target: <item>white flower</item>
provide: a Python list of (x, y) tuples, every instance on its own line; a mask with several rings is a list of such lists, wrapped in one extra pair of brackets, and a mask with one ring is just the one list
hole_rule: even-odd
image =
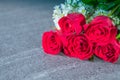
[(67, 4), (66, 5), (62, 4), (61, 5), (62, 13), (64, 16), (68, 16), (66, 15), (69, 14), (73, 9), (73, 7), (71, 5)]
[(66, 3), (74, 5), (75, 4), (79, 2), (81, 2), (81, 0), (66, 0)]
[[(115, 17), (114, 15), (109, 17), (113, 20), (114, 24), (119, 25), (120, 25), (120, 20), (116, 15)], [(120, 26), (119, 27), (120, 29)]]
[(60, 28), (58, 24), (59, 19), (64, 16), (62, 13), (61, 8), (60, 10), (60, 6), (56, 6), (54, 7), (53, 16), (53, 20), (55, 25), (58, 30), (60, 30)]
[(72, 0), (67, 0), (65, 1), (69, 4), (72, 3)]
[(55, 26), (59, 31), (60, 29), (60, 28), (58, 24), (59, 18), (57, 20), (57, 18), (53, 20), (55, 24)]
[(94, 12), (96, 13), (92, 16), (97, 16), (101, 15), (108, 16), (109, 17), (111, 12), (110, 11), (106, 11), (101, 9), (98, 9)]
[(84, 6), (82, 6), (78, 8), (78, 12), (83, 14), (85, 17), (86, 13), (86, 10)]
[(71, 13), (73, 9), (73, 7), (71, 5), (67, 4), (62, 4), (58, 6), (56, 6), (54, 7), (53, 16), (53, 20), (55, 25), (58, 30), (60, 30), (60, 28), (58, 24), (59, 19), (64, 16), (67, 16), (67, 14)]

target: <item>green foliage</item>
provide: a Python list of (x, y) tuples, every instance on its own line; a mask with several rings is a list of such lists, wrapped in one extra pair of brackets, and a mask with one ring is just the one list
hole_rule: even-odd
[(116, 1), (114, 0), (97, 0), (99, 4), (100, 3), (104, 3)]
[(120, 0), (114, 0), (114, 3), (119, 5), (120, 4)]
[(120, 33), (119, 33), (116, 38), (119, 39), (120, 39)]
[(82, 2), (89, 5), (94, 5), (92, 6), (97, 5), (97, 0), (82, 0)]
[(112, 10), (111, 9), (112, 13), (113, 14), (119, 17), (120, 19), (120, 4), (117, 5), (116, 4)]
[(82, 2), (88, 5), (94, 6), (94, 9), (99, 8), (97, 9), (101, 9), (107, 11), (111, 11), (111, 15), (113, 15), (113, 14), (120, 18), (120, 0), (82, 0)]
[(109, 3), (100, 3), (96, 6), (99, 8), (104, 10), (108, 10), (107, 11), (111, 9), (115, 6), (115, 3), (111, 3), (113, 2)]
[(120, 19), (120, 7), (119, 7), (116, 12), (116, 16), (117, 14)]

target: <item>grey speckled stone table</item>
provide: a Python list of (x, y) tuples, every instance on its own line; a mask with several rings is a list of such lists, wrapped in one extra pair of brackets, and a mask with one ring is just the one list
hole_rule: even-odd
[(51, 29), (54, 25), (52, 21), (52, 13), (53, 7), (54, 5), (65, 1), (57, 0), (46, 0), (49, 2), (45, 2), (45, 0), (0, 0), (0, 80), (120, 80), (120, 62), (119, 60), (117, 64), (106, 63), (108, 62), (103, 62), (102, 60), (96, 59), (95, 62), (83, 61), (82, 61), (78, 59), (70, 58), (65, 56), (59, 55), (55, 56), (51, 55), (45, 55), (41, 47), (41, 36), (44, 31), (47, 31)]

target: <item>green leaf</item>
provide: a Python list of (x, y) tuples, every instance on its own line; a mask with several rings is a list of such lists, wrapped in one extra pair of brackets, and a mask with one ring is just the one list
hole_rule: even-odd
[(82, 2), (89, 5), (94, 5), (92, 6), (97, 5), (97, 0), (82, 0)]
[(114, 3), (119, 5), (120, 4), (120, 0), (115, 0)]
[(120, 4), (116, 6), (115, 5), (115, 9), (114, 7), (112, 11), (111, 10), (111, 15), (114, 14), (116, 14), (117, 9), (119, 9), (120, 5)]
[(114, 0), (96, 0), (100, 3), (106, 3), (116, 1)]
[(108, 8), (108, 10), (115, 8), (113, 7), (116, 6), (116, 4), (112, 2), (107, 4)]
[(98, 6), (97, 7), (101, 9), (108, 10), (108, 6), (105, 4), (98, 4)]
[(106, 10), (110, 10), (110, 9), (114, 8), (115, 4), (116, 3), (100, 3), (99, 5), (98, 3), (98, 8)]
[(119, 39), (120, 39), (120, 33), (119, 33), (116, 38)]
[(89, 61), (92, 61), (93, 63), (94, 59), (94, 54), (90, 59), (89, 57)]
[(120, 5), (119, 8), (116, 10), (115, 14), (118, 16), (120, 16)]

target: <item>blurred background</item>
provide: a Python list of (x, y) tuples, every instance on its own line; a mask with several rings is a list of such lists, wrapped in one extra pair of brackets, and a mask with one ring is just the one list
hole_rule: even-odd
[(108, 63), (98, 59), (96, 59), (94, 63), (92, 62), (86, 61), (82, 61), (78, 59), (75, 59), (64, 56), (56, 55), (56, 56), (44, 54), (41, 44), (42, 33), (45, 31), (49, 31), (49, 30), (53, 29), (54, 25), (52, 19), (53, 8), (54, 6), (64, 2), (64, 0), (0, 0), (0, 80), (89, 80), (120, 80), (120, 65), (118, 64), (113, 65), (115, 64)]
[(53, 8), (54, 6), (63, 2), (65, 1), (63, 0), (0, 0), (0, 57), (4, 57), (19, 53), (23, 51), (24, 51), (38, 47), (38, 49), (41, 45), (41, 34), (45, 31), (50, 30), (54, 25), (52, 19)]

